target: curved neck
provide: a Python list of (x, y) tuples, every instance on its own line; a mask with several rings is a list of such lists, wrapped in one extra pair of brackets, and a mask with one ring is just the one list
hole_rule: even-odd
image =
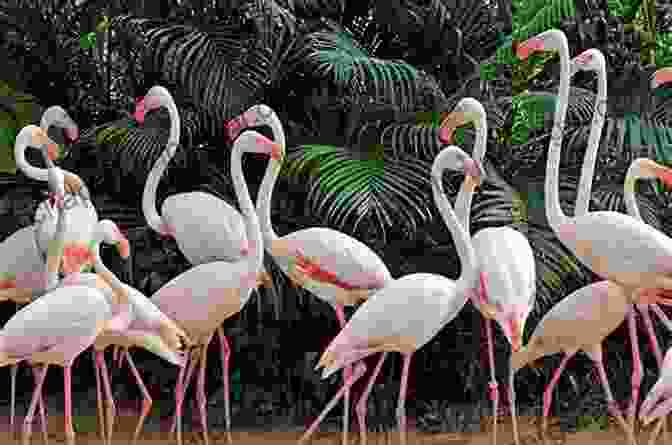
[[(471, 207), (475, 186), (474, 182), (465, 177), (458, 193), (455, 203), (455, 214), (467, 233), (470, 233), (470, 215)], [(473, 121), (476, 127), (476, 136), (474, 145), (472, 158), (477, 162), (482, 163), (487, 149), (487, 123), (485, 114), (479, 113), (478, 119)]]
[(457, 283), (459, 289), (467, 289), (473, 287), (477, 274), (477, 262), (476, 257), (469, 234), (460, 224), (444, 192), (442, 178), (443, 168), (432, 169), (432, 189), (435, 202), (453, 238), (461, 263), (461, 273)]
[[(25, 157), (25, 152), (28, 147), (31, 146), (30, 142), (31, 137), (30, 133), (26, 133), (27, 137), (17, 137), (15, 142), (14, 153), (16, 166), (28, 177), (34, 180), (44, 182), (48, 182), (48, 170), (45, 168), (38, 168), (29, 164)], [(45, 162), (50, 161), (46, 155), (45, 157)]]
[(180, 133), (180, 117), (176, 105), (172, 101), (162, 97), (161, 105), (166, 107), (170, 116), (171, 126), (168, 141), (165, 149), (155, 163), (147, 178), (143, 192), (142, 201), (142, 210), (148, 225), (155, 231), (161, 233), (165, 233), (166, 229), (162, 218), (159, 214), (156, 205), (156, 194), (159, 182), (169, 163), (175, 154), (179, 143)]
[(581, 173), (578, 192), (576, 200), (574, 216), (580, 216), (588, 213), (595, 165), (598, 152), (601, 135), (605, 120), (607, 93), (607, 80), (605, 67), (602, 65), (597, 72), (597, 80), (598, 86), (595, 106), (595, 110), (591, 124), (591, 128), (585, 153)]
[(560, 227), (568, 222), (568, 218), (563, 212), (560, 204), (559, 191), (559, 175), (561, 148), (569, 93), (569, 54), (566, 42), (563, 42), (559, 49), (561, 66), (560, 73), (559, 100), (556, 103), (554, 120), (547, 159), (545, 189), (546, 215), (549, 225), (557, 235), (559, 231)]
[[(257, 197), (257, 209), (262, 235), (265, 242), (269, 243), (279, 238), (273, 228), (271, 218), (271, 203), (273, 190), (281, 169), (281, 165), (279, 161), (271, 159), (260, 186)], [(272, 112), (269, 118), (270, 122), (269, 125), (272, 129), (274, 141), (282, 146), (284, 151), (286, 144), (285, 134), (280, 121), (276, 113)]]
[[(244, 259), (248, 264), (250, 274), (256, 274), (261, 267), (263, 259), (263, 250), (262, 237), (258, 217), (251, 199), (247, 185), (243, 174), (242, 165), (243, 146), (239, 144), (234, 144), (231, 155), (231, 174), (237, 198), (243, 215), (246, 220), (246, 233), (249, 243), (251, 251), (248, 258)], [(245, 285), (241, 290), (241, 307), (246, 303), (251, 294), (252, 286)], [(268, 165), (267, 170), (271, 167)]]
[(129, 305), (129, 297), (128, 292), (124, 285), (105, 265), (102, 260), (100, 253), (100, 240), (96, 244), (94, 251), (95, 257), (95, 262), (94, 267), (96, 272), (112, 289), (114, 294), (117, 298), (117, 301), (113, 302), (114, 305)]
[(636, 182), (639, 177), (639, 167), (636, 160), (630, 166), (627, 172), (624, 187), (624, 199), (627, 211), (627, 213), (638, 220), (642, 220), (642, 218), (638, 208), (638, 205), (636, 200), (635, 187)]

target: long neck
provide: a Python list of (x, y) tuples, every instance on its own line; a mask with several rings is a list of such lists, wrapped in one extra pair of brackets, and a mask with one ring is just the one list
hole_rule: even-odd
[(561, 66), (560, 75), (559, 98), (556, 104), (555, 114), (548, 154), (546, 171), (545, 192), (546, 214), (549, 225), (557, 234), (561, 226), (568, 222), (568, 217), (564, 214), (560, 205), (559, 192), (559, 175), (561, 148), (569, 93), (569, 58), (567, 45), (563, 44), (560, 48), (560, 62)]
[[(281, 169), (281, 165), (279, 161), (271, 159), (262, 181), (261, 185), (258, 191), (257, 202), (257, 209), (262, 235), (264, 240), (267, 244), (279, 238), (273, 228), (271, 218), (271, 203), (273, 190)], [(284, 151), (286, 143), (285, 135), (280, 121), (274, 111), (270, 117), (270, 126), (273, 132), (274, 141), (282, 146)]]
[[(250, 197), (249, 191), (242, 170), (242, 145), (234, 145), (231, 156), (231, 174), (237, 198), (243, 215), (246, 220), (246, 234), (249, 241), (251, 251), (248, 259), (242, 260), (247, 262), (250, 274), (256, 274), (259, 270), (262, 264), (263, 258), (263, 251), (262, 238), (259, 221), (254, 205)], [(241, 296), (241, 305), (244, 305), (251, 293), (252, 287), (242, 289)]]
[[(465, 177), (457, 196), (455, 203), (455, 214), (467, 233), (470, 233), (470, 214), (472, 201), (475, 188), (475, 184)], [(476, 137), (474, 145), (473, 154), (472, 158), (482, 164), (487, 148), (487, 124), (485, 114), (479, 113), (478, 120), (473, 121), (476, 125)]]
[(472, 287), (477, 275), (477, 262), (476, 257), (469, 234), (460, 224), (444, 192), (442, 178), (443, 169), (441, 168), (432, 171), (432, 187), (434, 199), (439, 210), (452, 236), (459, 256), (461, 261), (461, 274), (457, 283), (459, 289), (466, 289)]
[(26, 176), (37, 181), (46, 182), (48, 181), (48, 170), (43, 168), (38, 168), (33, 166), (28, 163), (25, 157), (25, 152), (29, 144), (27, 138), (16, 138), (14, 153), (16, 165)]
[(168, 141), (165, 149), (155, 163), (147, 178), (143, 192), (142, 203), (143, 213), (148, 224), (153, 230), (161, 233), (165, 232), (164, 224), (162, 219), (158, 212), (156, 205), (156, 192), (161, 178), (170, 161), (175, 155), (179, 143), (180, 131), (180, 121), (179, 114), (175, 105), (172, 100), (163, 99), (162, 105), (166, 107), (170, 116), (171, 126)]
[(627, 172), (624, 187), (624, 199), (627, 211), (627, 213), (638, 220), (642, 220), (636, 199), (635, 188), (635, 184), (639, 176), (639, 167), (637, 161), (634, 161), (630, 166)]
[(598, 87), (594, 113), (590, 131), (579, 183), (579, 188), (576, 200), (574, 217), (588, 214), (594, 170), (602, 131), (605, 120), (606, 107), (607, 85), (606, 71), (603, 65), (597, 72), (597, 77)]
[(100, 242), (97, 242), (94, 250), (95, 256), (95, 262), (94, 266), (97, 274), (111, 287), (115, 295), (118, 299), (115, 303), (118, 305), (129, 305), (129, 299), (128, 292), (123, 284), (105, 265), (102, 260), (100, 253)]

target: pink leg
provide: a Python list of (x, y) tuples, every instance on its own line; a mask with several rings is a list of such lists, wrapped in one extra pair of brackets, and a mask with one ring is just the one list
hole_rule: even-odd
[(113, 399), (108, 370), (106, 364), (104, 357), (104, 351), (96, 351), (96, 363), (101, 373), (103, 390), (105, 397), (105, 401), (106, 433), (107, 437), (106, 441), (108, 445), (111, 445), (112, 435), (114, 423), (114, 419), (116, 414), (116, 407)]
[(15, 412), (16, 398), (16, 381), (18, 368), (18, 364), (10, 366), (10, 432), (14, 431)]
[(71, 365), (69, 364), (64, 367), (64, 389), (65, 411), (64, 415), (65, 417), (65, 429), (66, 443), (69, 445), (74, 445), (75, 441), (75, 435), (72, 416), (72, 402), (71, 395), (72, 397), (71, 370)]
[(488, 346), (488, 357), (491, 377), (489, 385), (490, 393), (493, 409), (493, 445), (497, 445), (498, 406), (499, 404), (499, 395), (498, 384), (495, 372), (494, 345), (492, 331), (492, 325), (493, 321), (489, 319), (484, 319)]
[[(173, 422), (170, 430), (171, 434), (175, 432), (177, 423), (181, 423), (181, 402), (183, 383), (186, 371), (187, 361), (188, 363), (191, 356), (191, 352), (187, 352), (184, 365), (181, 367), (177, 378), (175, 390), (175, 399), (176, 403), (175, 412), (173, 416)], [(180, 424), (179, 434), (181, 435), (181, 426)]]
[(136, 443), (146, 419), (151, 409), (152, 403), (152, 399), (132, 359), (128, 350), (124, 350), (123, 354), (129, 366), (139, 388), (143, 396), (142, 408), (140, 418), (136, 427), (133, 438), (133, 444)]
[(367, 436), (366, 438), (367, 431), (366, 420), (367, 402), (376, 379), (382, 367), (382, 365), (387, 356), (387, 352), (383, 352), (380, 357), (363, 393), (357, 403), (355, 411), (356, 410), (360, 431), (360, 445), (366, 445)]
[[(342, 440), (344, 445), (348, 443), (349, 418), (350, 398), (350, 389), (345, 384), (352, 374), (352, 366), (346, 366), (343, 371), (343, 378), (345, 390), (344, 397), (343, 426)], [(346, 322), (343, 305), (335, 304), (335, 309), (341, 330), (345, 326)]]
[[(48, 444), (47, 423), (45, 411), (45, 407), (43, 397), (44, 396), (40, 393), (38, 401), (38, 406), (41, 424), (41, 428), (44, 441), (46, 445)], [(37, 385), (39, 381), (39, 377), (37, 374), (35, 369), (31, 365), (30, 369), (34, 379), (34, 385)]]
[[(189, 355), (191, 359), (187, 368), (186, 369), (186, 374), (187, 375), (183, 376), (181, 387), (181, 394), (179, 399), (180, 407), (180, 412), (184, 401), (184, 397), (191, 381), (195, 367), (199, 360), (193, 358), (192, 352), (190, 352)], [(177, 408), (173, 420), (173, 424), (171, 428), (171, 433), (176, 432), (176, 427), (181, 425), (177, 423)]]
[(659, 369), (662, 369), (663, 357), (658, 340), (656, 335), (654, 325), (650, 313), (651, 305), (639, 305), (638, 303), (637, 307), (641, 312), (647, 334), (649, 339), (649, 343), (656, 358)]
[(197, 384), (196, 394), (201, 420), (202, 429), (203, 429), (204, 444), (209, 445), (209, 441), (207, 425), (207, 400), (205, 392), (205, 373), (207, 357), (207, 343), (202, 348), (202, 353), (200, 357), (200, 366)]
[(628, 322), (629, 334), (633, 358), (633, 372), (631, 380), (632, 388), (631, 398), (627, 414), (630, 427), (634, 429), (634, 424), (636, 413), (637, 404), (639, 400), (639, 395), (642, 376), (642, 366), (638, 340), (636, 314), (634, 307), (633, 305), (628, 315)]
[(351, 387), (366, 371), (366, 366), (360, 361), (355, 367), (354, 373), (351, 377), (336, 394), (327, 405), (318, 417), (310, 426), (299, 440), (298, 445), (304, 445), (307, 441), (317, 428), (326, 415), (330, 412), (344, 394), (346, 388)]
[(32, 399), (28, 409), (28, 411), (24, 420), (23, 428), (22, 441), (23, 445), (29, 445), (33, 419), (36, 407), (41, 395), (43, 385), (48, 369), (48, 365), (43, 365), (41, 374), (37, 380), (34, 390)]
[(231, 430), (230, 399), (229, 374), (229, 361), (231, 350), (228, 342), (221, 325), (217, 330), (218, 337), (220, 342), (223, 379), (223, 385), (225, 401), (225, 421), (228, 443), (232, 443)]
[(409, 373), (412, 355), (412, 353), (403, 355), (404, 360), (403, 364), (399, 398), (396, 415), (398, 421), (400, 437), (400, 445), (406, 445), (406, 426), (405, 403)]
[(182, 445), (182, 406), (184, 399), (184, 395), (186, 394), (195, 366), (199, 359), (194, 357), (194, 350), (189, 352), (190, 360), (188, 369), (181, 388), (181, 393), (178, 400), (176, 400), (176, 425), (177, 439), (178, 445)]
[(557, 384), (560, 377), (570, 359), (576, 354), (574, 353), (563, 353), (563, 357), (561, 363), (555, 371), (550, 382), (549, 382), (544, 391), (543, 398), (542, 430), (544, 434), (547, 432), (548, 426), (548, 418), (552, 401), (553, 390)]
[(104, 413), (103, 402), (102, 387), (99, 367), (97, 363), (96, 350), (92, 349), (93, 360), (96, 385), (97, 409), (97, 414), (100, 440), (103, 441), (105, 440)]
[(622, 412), (613, 396), (608, 380), (606, 372), (604, 368), (602, 356), (601, 346), (598, 345), (591, 350), (589, 354), (593, 360), (599, 376), (608, 404), (609, 411), (626, 433), (628, 437), (630, 445), (637, 445), (637, 443), (633, 429), (625, 420)]

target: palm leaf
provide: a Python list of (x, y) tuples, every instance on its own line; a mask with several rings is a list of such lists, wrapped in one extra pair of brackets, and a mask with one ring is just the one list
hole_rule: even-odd
[(305, 145), (293, 149), (288, 155), (288, 160), (283, 170), (290, 179), (298, 183), (304, 180), (304, 173), (308, 173), (307, 198), (314, 215), (318, 215), (329, 223), (341, 228), (351, 225), (353, 232), (357, 231), (363, 221), (373, 224), (385, 237), (387, 229), (394, 226), (410, 229), (413, 234), (419, 222), (425, 221), (431, 217), (431, 211), (427, 203), (429, 184), (426, 173), (431, 166), (426, 162), (417, 160), (409, 156), (401, 156), (393, 158), (383, 157), (363, 159), (347, 148), (324, 145)]

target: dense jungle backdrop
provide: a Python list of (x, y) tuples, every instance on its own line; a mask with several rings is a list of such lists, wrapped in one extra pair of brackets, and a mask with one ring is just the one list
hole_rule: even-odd
[[(558, 76), (557, 54), (543, 53), (520, 63), (513, 55), (511, 44), (555, 26), (567, 32), (572, 57), (588, 48), (601, 48), (608, 60), (609, 99), (590, 208), (624, 211), (623, 184), (627, 166), (640, 155), (665, 163), (672, 163), (672, 103), (667, 94), (651, 94), (648, 78), (656, 67), (672, 65), (672, 4), (666, 1), (634, 0), (166, 0), (145, 1), (2, 0), (0, 10), (0, 239), (28, 224), (47, 187), (16, 172), (12, 147), (19, 128), (38, 121), (46, 106), (62, 105), (79, 125), (81, 137), (60, 164), (85, 179), (101, 217), (117, 221), (131, 241), (133, 256), (127, 265), (106, 251), (105, 258), (128, 282), (148, 295), (189, 266), (172, 241), (162, 240), (145, 225), (139, 202), (147, 173), (165, 146), (170, 121), (165, 110), (150, 113), (141, 127), (131, 117), (135, 99), (158, 83), (174, 95), (182, 120), (181, 146), (159, 188), (159, 200), (178, 191), (205, 190), (236, 205), (228, 168), (230, 144), (225, 132), (225, 122), (258, 102), (267, 104), (279, 113), (287, 135), (288, 162), (273, 203), (273, 219), (280, 234), (315, 225), (325, 225), (358, 237), (383, 257), (394, 276), (420, 271), (458, 277), (459, 262), (452, 240), (431, 199), (429, 166), (441, 147), (438, 137), (440, 120), (462, 97), (475, 97), (486, 107), (489, 129), (486, 169), (488, 177), (472, 206), (472, 234), (486, 226), (510, 225), (526, 235), (534, 249), (537, 269), (537, 303), (526, 330), (526, 336), (551, 306), (574, 290), (597, 279), (558, 242), (545, 220), (543, 197), (544, 166), (552, 121), (545, 107), (553, 102)], [(298, 425), (315, 416), (340, 383), (340, 374), (322, 382), (313, 368), (319, 354), (339, 328), (330, 306), (292, 286), (269, 258), (265, 260), (274, 282), (254, 295), (241, 314), (224, 323), (231, 340), (235, 426), (240, 426), (244, 417), (281, 416)], [(470, 430), (488, 409), (486, 358), (481, 316), (469, 303), (460, 315), (413, 358), (408, 410), (424, 431)], [(580, 74), (573, 80), (561, 168), (561, 194), (565, 211), (571, 214), (593, 110), (595, 83), (593, 74)], [(553, 407), (575, 426), (580, 415), (606, 413), (589, 359), (580, 356), (561, 379)], [(610, 379), (620, 401), (627, 399), (632, 367), (626, 330), (621, 327), (604, 345)], [(371, 425), (393, 426), (400, 362), (396, 356), (385, 366), (372, 397)], [(640, 181), (637, 196), (644, 220), (672, 236), (671, 194), (654, 182)], [(522, 414), (538, 413), (543, 388), (559, 360), (555, 356), (518, 373), (517, 385)], [(136, 360), (156, 401), (170, 401), (178, 369), (139, 351)], [(74, 391), (93, 388), (92, 365), (88, 353), (77, 361)], [(208, 391), (213, 404), (221, 403), (219, 357), (213, 346)], [(118, 398), (138, 399), (130, 373), (125, 370), (114, 378)], [(506, 382), (508, 343), (496, 328), (498, 379)], [(254, 197), (266, 162), (245, 160), (246, 176)], [(655, 359), (643, 342), (645, 368), (642, 394), (657, 378)], [(469, 127), (457, 135), (465, 151), (471, 152), (475, 132)], [(33, 378), (21, 370), (20, 389), (27, 396)], [(62, 388), (58, 371), (48, 378), (47, 392)], [(0, 305), (3, 322), (16, 311), (13, 304)], [(453, 199), (462, 176), (447, 181)], [(665, 348), (671, 338), (662, 325), (657, 327)], [(351, 173), (367, 162), (366, 180)], [(1, 370), (0, 381), (8, 381), (8, 371)], [(269, 128), (258, 129), (271, 138)]]

